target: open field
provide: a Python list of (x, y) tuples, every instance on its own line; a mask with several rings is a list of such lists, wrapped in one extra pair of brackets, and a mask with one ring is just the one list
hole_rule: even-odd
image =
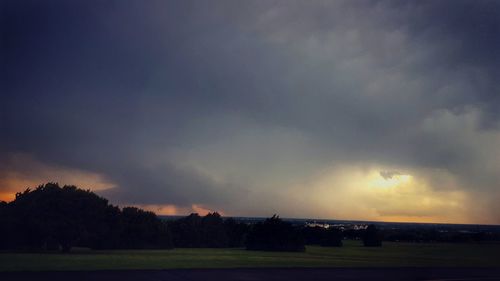
[(500, 267), (500, 244), (434, 244), (386, 243), (380, 248), (367, 248), (360, 246), (359, 242), (347, 241), (343, 248), (328, 248), (309, 246), (305, 253), (292, 253), (248, 251), (241, 249), (185, 249), (163, 250), (127, 250), (103, 251), (77, 250), (69, 254), (49, 253), (34, 254), (22, 253), (0, 253), (0, 271), (23, 271), (108, 270), (136, 269), (212, 268), (304, 267), (458, 267)]

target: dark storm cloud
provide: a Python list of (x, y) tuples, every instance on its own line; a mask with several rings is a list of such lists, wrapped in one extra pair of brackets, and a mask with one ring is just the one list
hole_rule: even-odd
[[(224, 205), (259, 185), (277, 169), (275, 177), (292, 178), (321, 168), (327, 163), (371, 163), (402, 167), (447, 169), (476, 189), (493, 190), (499, 163), (485, 151), (498, 145), (499, 116), (499, 87), (496, 80), (500, 73), (500, 6), (497, 1), (337, 1), (195, 2), (153, 1), (149, 2), (83, 1), (68, 3), (61, 1), (2, 1), (2, 47), (1, 153), (27, 153), (42, 162), (100, 173), (118, 186), (107, 195), (119, 202), (141, 204), (181, 204), (202, 203)], [(207, 166), (222, 171), (233, 171), (222, 180), (202, 169)], [(490, 168), (480, 169), (483, 154)]]
[(476, 68), (480, 75), (477, 79), (489, 81), (484, 83), (477, 81), (475, 92), (469, 94), (470, 100), (479, 103), (489, 111), (484, 116), (484, 125), (494, 124), (499, 117), (497, 108), (500, 103), (499, 87), (497, 83), (492, 83), (500, 73), (500, 29), (500, 6), (497, 1), (483, 1), (477, 2), (464, 0), (462, 1), (454, 1), (452, 6), (446, 1), (421, 1), (417, 3), (402, 5), (409, 9), (414, 9), (411, 19), (407, 21), (411, 33), (417, 38), (425, 40), (448, 41), (447, 48), (442, 52), (435, 63), (448, 68), (452, 71), (458, 68)]
[[(195, 119), (202, 106), (213, 99), (200, 95), (196, 97), (187, 97), (192, 83), (187, 80), (190, 73), (181, 69), (185, 65), (191, 65), (189, 52), (182, 54), (179, 50), (185, 48), (175, 19), (181, 15), (167, 14), (165, 25), (159, 29), (148, 22), (144, 14), (114, 6), (112, 2), (97, 5), (81, 3), (77, 5), (59, 2), (40, 3), (36, 2), (6, 2), (3, 11), (3, 38), (2, 53), (5, 60), (5, 87), (7, 94), (1, 109), (5, 114), (2, 124), (2, 149), (32, 153), (42, 161), (99, 172), (119, 183), (122, 188), (131, 188), (137, 192), (134, 197), (118, 196), (118, 200), (143, 200), (147, 203), (153, 200), (173, 201), (182, 205), (188, 200), (212, 202), (211, 183), (198, 178), (196, 173), (190, 174), (169, 164), (158, 164), (154, 173), (141, 165), (148, 165), (137, 161), (146, 153), (150, 153), (160, 145), (168, 145), (176, 142), (176, 137), (187, 117)], [(163, 87), (155, 91), (167, 92), (166, 97), (157, 97), (158, 92), (146, 92), (148, 80), (154, 77), (154, 71), (162, 71)], [(164, 186), (167, 196), (158, 190), (160, 185)], [(159, 70), (157, 65), (167, 65)]]
[[(4, 8), (3, 51), (5, 63), (5, 88), (8, 95), (1, 108), (5, 116), (2, 123), (2, 151), (29, 152), (42, 161), (99, 172), (119, 184), (120, 188), (111, 192), (117, 200), (142, 203), (170, 203), (185, 204), (189, 201), (211, 203), (224, 201), (224, 196), (231, 196), (233, 192), (219, 188), (215, 190), (211, 180), (188, 168), (176, 167), (175, 163), (148, 163), (154, 158), (163, 157), (156, 152), (183, 145), (181, 137), (190, 119), (198, 119), (238, 97), (223, 89), (243, 79), (235, 76), (231, 69), (224, 68), (218, 73), (211, 73), (203, 56), (206, 48), (218, 49), (217, 32), (204, 35), (200, 28), (206, 28), (202, 22), (193, 22), (189, 19), (190, 13), (198, 13), (197, 9), (175, 3), (162, 3), (160, 13), (155, 12), (156, 3), (138, 12), (134, 8), (110, 2), (104, 4), (82, 3), (72, 4), (57, 2), (42, 3), (34, 1), (21, 3), (5, 2)], [(223, 58), (217, 63), (225, 63)]]

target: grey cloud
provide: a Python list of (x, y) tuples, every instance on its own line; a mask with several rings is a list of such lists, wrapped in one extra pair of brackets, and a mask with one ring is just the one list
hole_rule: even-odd
[[(236, 3), (232, 1), (212, 3), (153, 1), (149, 3), (133, 2), (128, 6), (118, 2), (94, 3), (81, 1), (76, 8), (57, 0), (46, 5), (33, 1), (6, 1), (2, 26), (2, 61), (8, 70), (1, 73), (6, 94), (2, 101), (0, 152), (26, 152), (44, 162), (101, 173), (119, 186), (106, 195), (122, 203), (153, 204), (176, 204), (205, 203), (232, 206), (229, 202), (253, 192), (261, 194), (293, 183), (286, 180), (278, 187), (275, 171), (279, 166), (279, 177), (297, 182), (330, 163), (373, 164), (411, 168), (446, 169), (461, 179), (465, 188), (495, 190), (496, 155), (486, 152), (497, 144), (500, 124), (497, 77), (499, 73), (499, 4), (493, 1), (411, 1), (403, 3), (394, 1), (286, 1)], [(217, 180), (217, 175), (200, 172), (200, 166), (213, 168), (210, 172), (227, 176)], [(461, 128), (459, 122), (470, 122), (469, 127)]]

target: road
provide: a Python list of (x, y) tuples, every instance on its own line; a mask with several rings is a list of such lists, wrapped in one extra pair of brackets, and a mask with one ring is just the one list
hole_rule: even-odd
[(278, 281), (297, 281), (301, 280), (312, 281), (332, 280), (345, 281), (361, 280), (384, 281), (477, 281), (487, 280), (491, 281), (496, 280), (500, 281), (500, 268), (320, 268), (277, 268), (261, 269), (186, 269), (164, 270), (139, 270), (117, 271), (72, 271), (50, 272), (0, 272), (0, 280), (5, 281), (35, 280), (46, 281), (78, 281), (82, 280), (103, 281), (127, 281), (131, 280), (152, 281), (177, 281), (181, 280), (194, 281), (257, 281), (261, 280)]

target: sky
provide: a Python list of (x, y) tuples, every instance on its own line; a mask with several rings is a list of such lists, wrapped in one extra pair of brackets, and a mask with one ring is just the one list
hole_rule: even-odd
[(135, 205), (161, 214), (184, 214), (218, 211), (227, 216), (269, 216), (392, 221), (500, 224), (500, 66), (500, 1), (447, 0), (441, 1), (297, 1), (293, 0), (265, 1), (119, 1), (105, 0), (49, 1), (3, 0), (1, 4), (0, 165), (0, 200), (13, 201), (16, 192), (47, 182), (76, 185), (94, 191), (121, 206)]

